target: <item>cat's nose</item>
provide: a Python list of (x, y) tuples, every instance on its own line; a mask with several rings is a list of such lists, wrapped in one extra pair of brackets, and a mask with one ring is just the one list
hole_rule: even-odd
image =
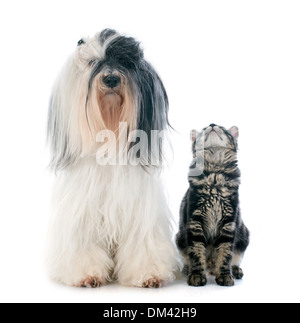
[(211, 126), (210, 127), (214, 128), (213, 127), (217, 125), (213, 123), (209, 125)]

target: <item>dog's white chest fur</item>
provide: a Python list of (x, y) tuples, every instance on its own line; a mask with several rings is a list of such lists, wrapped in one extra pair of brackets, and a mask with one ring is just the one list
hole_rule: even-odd
[[(104, 276), (107, 281), (115, 277), (121, 284), (139, 286), (154, 275), (149, 273), (149, 269), (162, 276), (160, 265), (166, 270), (163, 279), (167, 280), (171, 279), (174, 265), (175, 254), (169, 222), (170, 212), (165, 201), (164, 193), (158, 176), (145, 172), (141, 167), (133, 166), (99, 166), (94, 158), (84, 160), (79, 166), (61, 174), (56, 184), (53, 204), (55, 208), (53, 214), (50, 256), (50, 260), (56, 262), (57, 270), (61, 270), (60, 263), (69, 260), (70, 269), (65, 268), (67, 275), (62, 279), (69, 284), (76, 285), (82, 283), (77, 276), (92, 275), (84, 272), (87, 265), (92, 268), (92, 272), (100, 270), (99, 279), (103, 284)], [(79, 260), (84, 263), (78, 274), (75, 269), (79, 266), (75, 262)], [(52, 271), (52, 276), (61, 280), (56, 271)], [(107, 268), (103, 273), (103, 266)]]

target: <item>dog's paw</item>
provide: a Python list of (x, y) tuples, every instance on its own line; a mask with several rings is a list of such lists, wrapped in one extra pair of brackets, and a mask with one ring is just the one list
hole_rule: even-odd
[(217, 284), (223, 286), (233, 286), (234, 284), (234, 280), (231, 274), (221, 274), (217, 276), (216, 279)]
[(144, 288), (159, 288), (163, 286), (163, 281), (161, 279), (154, 277), (153, 277), (149, 279), (144, 282), (142, 286)]
[(74, 286), (79, 287), (83, 287), (96, 288), (101, 286), (102, 284), (99, 278), (98, 277), (88, 276), (86, 278), (79, 282), (80, 283)]
[(206, 285), (207, 281), (207, 280), (206, 276), (197, 274), (190, 274), (187, 281), (188, 285), (197, 287), (198, 286), (202, 286)]

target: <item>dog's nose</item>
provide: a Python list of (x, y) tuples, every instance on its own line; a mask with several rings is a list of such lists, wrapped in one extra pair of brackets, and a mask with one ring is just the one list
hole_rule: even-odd
[(116, 75), (111, 74), (107, 76), (104, 76), (103, 78), (103, 82), (107, 87), (112, 88), (117, 87), (115, 86), (119, 85), (120, 81), (121, 81), (120, 77)]
[(213, 123), (209, 125), (211, 126), (210, 127), (214, 128), (213, 127), (217, 125)]

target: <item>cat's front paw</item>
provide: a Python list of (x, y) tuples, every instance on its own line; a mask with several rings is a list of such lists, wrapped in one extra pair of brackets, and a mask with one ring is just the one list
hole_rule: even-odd
[(232, 266), (232, 273), (234, 277), (234, 278), (238, 279), (242, 279), (243, 275), (244, 276), (243, 272), (241, 268), (237, 266)]
[(206, 276), (197, 274), (190, 274), (187, 281), (188, 285), (193, 286), (202, 286), (206, 285), (207, 281), (207, 280)]
[(217, 284), (223, 286), (233, 286), (234, 284), (234, 280), (232, 275), (230, 274), (221, 274), (217, 276), (216, 279)]

